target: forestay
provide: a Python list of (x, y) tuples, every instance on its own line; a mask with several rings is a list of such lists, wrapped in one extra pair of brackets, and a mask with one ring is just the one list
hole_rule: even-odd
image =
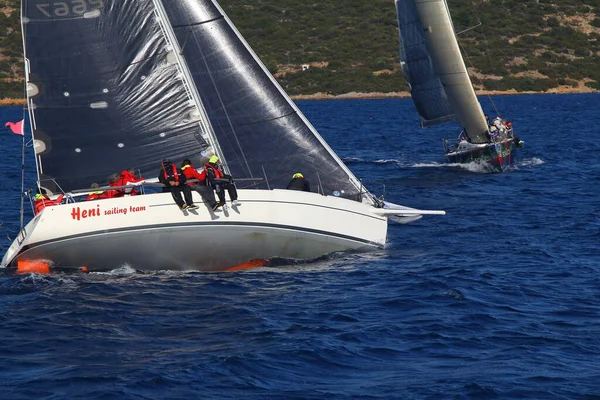
[(38, 157), (38, 170), (44, 186), (51, 187), (54, 181), (65, 191), (89, 186), (93, 182), (103, 182), (109, 174), (130, 167), (138, 168), (144, 177), (155, 177), (162, 157), (177, 161), (188, 157), (198, 166), (214, 151), (220, 155), (232, 175), (237, 178), (265, 178), (269, 180), (253, 187), (284, 188), (294, 172), (301, 172), (325, 193), (359, 200), (363, 187), (304, 117), (242, 38), (216, 2), (204, 0), (83, 0), (75, 2), (47, 2), (24, 0), (23, 5), (23, 25), (25, 40), (25, 56), (29, 62), (28, 87), (29, 103)]

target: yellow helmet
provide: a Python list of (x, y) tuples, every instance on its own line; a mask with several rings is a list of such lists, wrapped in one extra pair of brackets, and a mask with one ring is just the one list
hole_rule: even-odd
[(219, 160), (218, 156), (214, 155), (213, 155), (209, 158), (208, 162), (211, 163), (217, 163)]
[(292, 177), (292, 179), (301, 178), (303, 178), (303, 175), (300, 173), (295, 173)]

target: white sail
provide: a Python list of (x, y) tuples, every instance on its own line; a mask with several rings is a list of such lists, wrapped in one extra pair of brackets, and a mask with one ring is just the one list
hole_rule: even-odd
[(453, 110), (472, 142), (477, 143), (483, 143), (488, 141), (486, 136), (487, 126), (484, 114), (475, 93), (458, 44), (448, 8), (445, 0), (415, 0), (417, 12), (424, 31), (424, 35), (435, 70), (441, 81)]

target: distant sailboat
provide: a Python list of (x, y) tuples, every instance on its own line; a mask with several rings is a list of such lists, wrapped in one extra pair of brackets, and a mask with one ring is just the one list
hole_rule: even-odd
[(512, 130), (512, 123), (507, 123), (498, 117), (492, 121), (488, 121), (477, 98), (460, 51), (447, 3), (443, 0), (396, 0), (396, 8), (399, 25), (400, 43), (400, 61), (416, 108), (422, 120), (420, 125), (425, 126), (448, 122), (456, 119), (460, 122), (462, 129), (455, 144), (451, 145), (444, 141), (445, 152), (450, 163), (484, 162), (498, 172), (515, 163), (515, 147), (523, 147), (523, 142), (515, 136)]
[[(380, 248), (386, 244), (388, 218), (404, 224), (427, 214), (445, 214), (441, 211), (420, 210), (385, 202), (369, 192), (314, 129), (260, 61), (214, 0), (84, 0), (75, 2), (22, 2), (22, 23), (28, 104), (38, 175), (37, 185), (53, 198), (64, 194), (65, 203), (44, 208), (23, 228), (2, 259), (2, 267), (41, 262), (64, 268), (84, 268), (88, 271), (108, 270), (126, 264), (141, 270), (172, 269), (222, 271), (273, 257), (308, 260), (337, 251)], [(219, 156), (227, 172), (248, 186), (238, 190), (240, 205), (214, 211), (209, 207), (181, 211), (167, 192), (89, 201), (81, 201), (88, 192), (104, 189), (84, 189), (118, 171), (133, 167), (145, 178), (157, 177), (162, 158), (178, 162), (186, 158), (199, 167), (214, 153)], [(284, 190), (295, 172), (302, 172), (317, 188), (312, 192)]]

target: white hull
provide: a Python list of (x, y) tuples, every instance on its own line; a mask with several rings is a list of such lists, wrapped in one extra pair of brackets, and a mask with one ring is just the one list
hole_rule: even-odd
[(11, 246), (2, 260), (2, 267), (16, 266), (17, 261), (48, 260), (56, 267), (71, 268), (87, 267), (89, 271), (109, 270), (127, 264), (139, 270), (187, 270), (218, 271), (228, 269), (254, 259), (269, 259), (275, 257), (307, 260), (338, 251), (383, 247), (386, 241), (387, 217), (375, 213), (376, 209), (370, 205), (340, 198), (313, 193), (284, 190), (239, 190), (240, 206), (212, 213), (200, 200), (198, 194), (194, 192), (194, 199), (200, 207), (196, 210), (182, 211), (177, 207), (169, 193), (163, 193), (86, 202), (72, 203), (46, 208), (28, 224)]

